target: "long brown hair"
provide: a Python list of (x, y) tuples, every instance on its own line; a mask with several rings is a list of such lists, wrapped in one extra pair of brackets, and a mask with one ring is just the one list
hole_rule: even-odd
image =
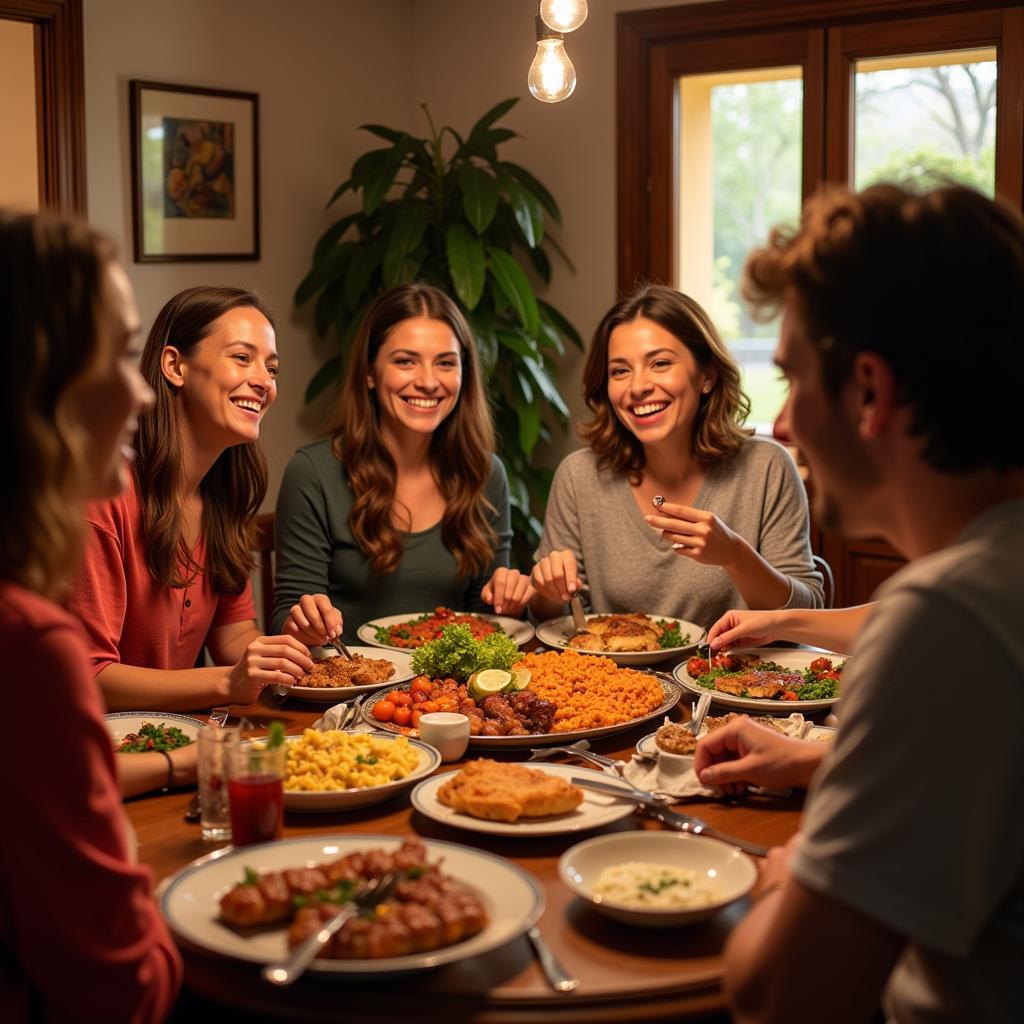
[(594, 416), (580, 428), (581, 435), (598, 457), (598, 468), (626, 473), (635, 482), (641, 477), (646, 458), (642, 444), (617, 417), (608, 397), (608, 356), (610, 337), (615, 328), (642, 318), (653, 321), (671, 334), (686, 347), (702, 370), (714, 370), (715, 380), (710, 392), (701, 396), (691, 435), (691, 453), (699, 465), (709, 467), (727, 459), (739, 449), (750, 432), (741, 427), (749, 413), (750, 401), (742, 389), (739, 369), (705, 311), (689, 296), (664, 286), (647, 285), (619, 301), (602, 319), (593, 336), (583, 375), (583, 396)]
[(443, 322), (451, 328), (460, 345), (463, 383), (455, 406), (431, 437), (430, 459), (437, 484), (446, 502), (442, 526), (442, 542), (455, 558), (460, 574), (466, 577), (485, 570), (493, 558), (497, 537), (486, 515), (494, 510), (483, 493), (492, 471), (494, 432), (472, 333), (457, 305), (444, 292), (426, 284), (414, 283), (396, 287), (380, 294), (369, 308), (355, 336), (344, 381), (327, 429), (334, 453), (341, 462), (354, 497), (348, 522), (354, 538), (369, 558), (374, 575), (392, 573), (400, 563), (404, 547), (401, 535), (392, 522), (397, 473), (395, 463), (381, 436), (376, 392), (365, 385), (377, 353), (392, 329), (403, 320), (422, 316)]
[(114, 244), (80, 222), (49, 215), (18, 215), (0, 210), (0, 311), (4, 371), (0, 376), (0, 433), (8, 447), (3, 494), (0, 498), (0, 576), (50, 598), (62, 595), (79, 561), (84, 530), (81, 505), (86, 489), (86, 429), (72, 411), (74, 390), (89, 380), (101, 356), (97, 324), (104, 270), (116, 258)]
[[(211, 333), (218, 318), (237, 307), (255, 307), (274, 326), (272, 316), (262, 300), (252, 292), (238, 288), (198, 286), (180, 292), (165, 304), (152, 326), (141, 357), (140, 371), (157, 396), (153, 408), (140, 417), (136, 446), (135, 472), (144, 527), (147, 565), (154, 579), (171, 587), (184, 587), (200, 572), (187, 545), (182, 526), (182, 464), (179, 391), (163, 374), (160, 359), (166, 346), (173, 346), (186, 358)], [(205, 542), (208, 571), (218, 592), (241, 593), (255, 567), (254, 546), (255, 516), (267, 491), (267, 463), (258, 442), (235, 445), (224, 450), (199, 484), (203, 503), (201, 531)]]

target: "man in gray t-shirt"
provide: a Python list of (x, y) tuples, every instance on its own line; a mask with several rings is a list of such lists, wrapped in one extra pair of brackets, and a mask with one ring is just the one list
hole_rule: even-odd
[[(797, 233), (778, 233), (748, 261), (745, 291), (759, 308), (785, 307), (776, 359), (791, 387), (784, 417), (810, 465), (820, 519), (850, 537), (883, 536), (911, 562), (881, 588), (844, 673), (844, 706), (838, 738), (813, 779), (800, 836), (767, 859), (759, 898), (726, 947), (726, 984), (737, 1021), (869, 1021), (881, 1003), (889, 1019), (904, 1022), (1018, 1020), (1024, 1012), (1024, 747), (1018, 735), (1024, 716), (1024, 440), (1015, 403), (994, 395), (982, 407), (962, 395), (981, 358), (1006, 381), (1024, 380), (1024, 224), (1019, 215), (968, 189), (953, 187), (918, 195), (888, 185), (855, 194), (839, 189), (808, 201)], [(745, 758), (779, 784), (779, 770), (746, 723), (708, 745), (718, 757)]]

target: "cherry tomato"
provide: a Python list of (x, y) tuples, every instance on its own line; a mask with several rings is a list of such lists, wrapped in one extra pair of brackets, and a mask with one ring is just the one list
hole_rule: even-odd
[(809, 666), (810, 670), (816, 672), (830, 672), (833, 668), (830, 659), (823, 657), (812, 660)]
[(697, 678), (702, 675), (706, 674), (709, 670), (709, 664), (707, 660), (697, 657), (692, 657), (687, 662), (686, 669), (691, 678)]
[(423, 712), (417, 708), (414, 708), (411, 713), (411, 723), (414, 729), (418, 729)]
[(395, 709), (392, 719), (393, 724), (402, 727), (409, 725), (412, 715), (412, 711), (410, 707), (406, 706), (398, 706)]
[(413, 700), (412, 696), (408, 692), (402, 691), (392, 691), (388, 696), (389, 700), (396, 705), (396, 708), (410, 706)]
[(423, 676), (419, 676), (412, 681), (411, 688), (412, 693), (419, 692), (424, 693), (428, 697), (433, 693), (433, 685), (427, 677)]
[(373, 716), (377, 721), (384, 722), (388, 722), (392, 720), (396, 710), (394, 703), (388, 700), (380, 700), (373, 708)]

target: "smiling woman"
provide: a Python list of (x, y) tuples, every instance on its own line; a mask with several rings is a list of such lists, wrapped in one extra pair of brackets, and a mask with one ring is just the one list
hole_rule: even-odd
[(481, 379), (474, 339), (463, 315), (448, 295), (428, 285), (409, 283), (383, 293), (372, 303), (357, 333), (327, 439), (299, 449), (286, 469), (277, 505), (277, 548), (274, 623), (302, 614), (302, 595), (326, 591), (351, 629), (375, 617), (446, 607), (479, 612), (490, 604), (498, 614), (519, 615), (532, 594), (528, 578), (508, 568), (511, 531), (508, 484), (504, 468), (495, 455), (493, 428)]
[(620, 301), (603, 319), (595, 332), (584, 373), (584, 396), (593, 416), (580, 431), (591, 447), (572, 454), (557, 469), (532, 579), (537, 591), (531, 606), (539, 618), (560, 615), (569, 596), (586, 585), (592, 610), (601, 612), (639, 611), (710, 625), (730, 607), (814, 607), (822, 605), (822, 581), (812, 564), (806, 496), (789, 454), (771, 440), (751, 437), (742, 424), (750, 405), (741, 389), (738, 369), (704, 310), (691, 298), (666, 287), (649, 286)]
[[(110, 709), (192, 710), (223, 703), (250, 703), (268, 683), (295, 683), (312, 664), (305, 643), (323, 643), (325, 630), (340, 631), (340, 618), (323, 597), (321, 630), (292, 623), (287, 636), (259, 636), (248, 582), (253, 566), (253, 520), (267, 489), (266, 468), (258, 443), (262, 419), (276, 397), (279, 360), (271, 315), (256, 295), (240, 289), (199, 287), (180, 292), (165, 305), (152, 326), (139, 367), (156, 395), (155, 408), (140, 417), (135, 470), (126, 493), (89, 509), (90, 530), (84, 564), (69, 606), (85, 625), (94, 669)], [(205, 646), (217, 667), (194, 668)]]

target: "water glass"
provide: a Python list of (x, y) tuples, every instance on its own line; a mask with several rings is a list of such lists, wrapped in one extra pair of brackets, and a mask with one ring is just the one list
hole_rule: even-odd
[(281, 838), (283, 829), (283, 784), (286, 774), (286, 746), (267, 747), (263, 741), (251, 741), (235, 745), (229, 752), (229, 798), (231, 829), (234, 846), (242, 846)]
[(226, 842), (232, 838), (229, 813), (228, 792), (228, 751), (239, 743), (239, 730), (212, 727), (199, 730), (197, 741), (197, 769), (201, 830), (203, 841)]

